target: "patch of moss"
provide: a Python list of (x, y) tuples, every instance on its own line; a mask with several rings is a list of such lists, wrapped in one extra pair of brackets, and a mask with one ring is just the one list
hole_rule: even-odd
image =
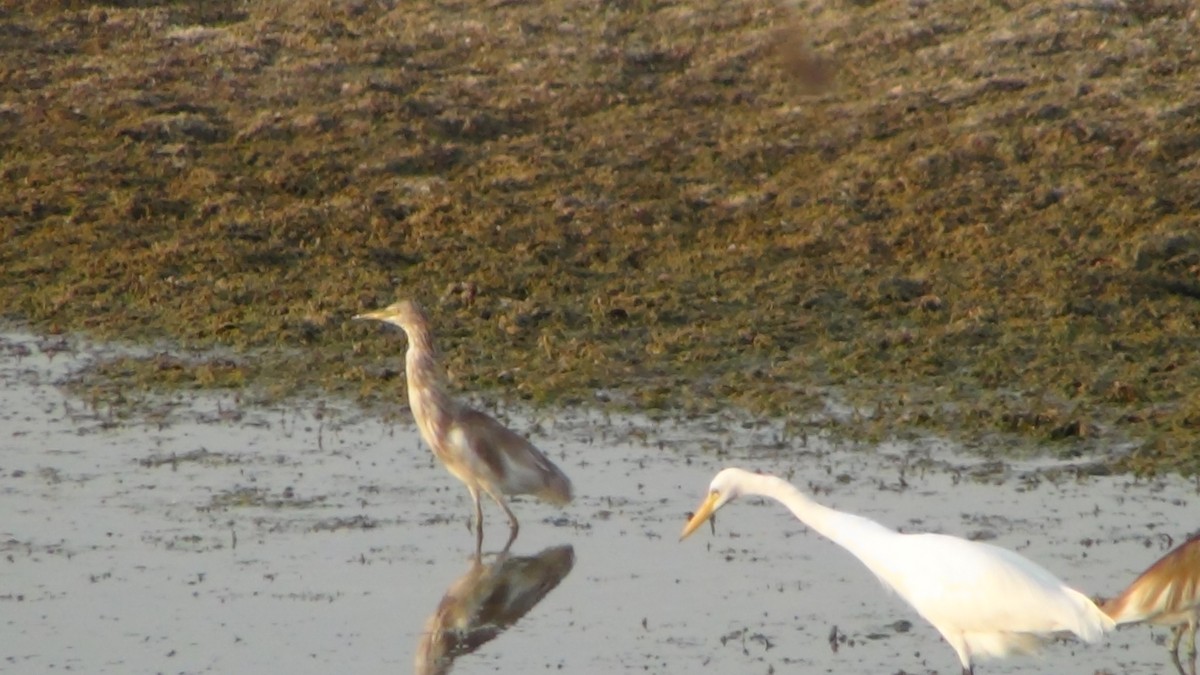
[(256, 387), (274, 397), (321, 389), (376, 402), (399, 396), (400, 338), (347, 319), (362, 309), (410, 295), (429, 304), (449, 370), (461, 388), (501, 392), (541, 404), (595, 403), (598, 389), (637, 409), (699, 413), (732, 404), (758, 414), (808, 420), (833, 392), (872, 416), (866, 428), (840, 423), (841, 432), (870, 439), (915, 428), (946, 433), (976, 445), (1002, 432), (1040, 443), (1083, 448), (1149, 439), (1120, 462), (1127, 471), (1195, 471), (1200, 255), (1194, 216), (1200, 206), (1200, 95), (1190, 4), (1170, 1), (1098, 8), (1044, 2), (817, 5), (797, 11), (759, 2), (432, 2), (252, 2), (21, 3), (0, 11), (0, 75), (9, 93), (0, 108), (0, 313), (50, 332), (85, 332), (101, 338), (170, 340), (188, 349), (217, 348), (231, 358), (164, 365), (157, 356), (101, 364), (91, 387)]

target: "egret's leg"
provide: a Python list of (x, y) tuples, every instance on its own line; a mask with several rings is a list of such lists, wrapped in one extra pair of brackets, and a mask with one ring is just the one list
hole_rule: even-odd
[(1190, 659), (1195, 660), (1197, 654), (1196, 641), (1197, 622), (1198, 618), (1194, 613), (1189, 619), (1186, 625), (1189, 636), (1187, 647), (1187, 653)]

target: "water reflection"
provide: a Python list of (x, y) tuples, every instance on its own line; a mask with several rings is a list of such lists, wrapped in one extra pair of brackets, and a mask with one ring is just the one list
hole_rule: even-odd
[(440, 675), (449, 672), (455, 658), (474, 651), (497, 636), (520, 619), (552, 591), (573, 568), (574, 552), (570, 544), (548, 548), (533, 556), (512, 556), (505, 550), (489, 563), (484, 563), (478, 553), (472, 556), (468, 571), (451, 584), (432, 616), (427, 620), (416, 651), (415, 675)]

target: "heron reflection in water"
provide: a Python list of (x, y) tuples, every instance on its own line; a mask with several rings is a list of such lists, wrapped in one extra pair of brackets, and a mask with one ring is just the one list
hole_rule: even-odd
[(478, 552), (472, 556), (469, 569), (450, 586), (434, 613), (426, 622), (416, 652), (415, 675), (442, 675), (449, 672), (456, 658), (476, 650), (514, 624), (547, 596), (573, 568), (574, 554), (572, 545), (562, 545), (548, 548), (533, 556), (512, 556), (505, 550), (489, 563), (484, 563)]

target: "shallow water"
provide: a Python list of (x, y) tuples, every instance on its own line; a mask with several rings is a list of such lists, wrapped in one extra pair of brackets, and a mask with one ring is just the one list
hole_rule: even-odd
[[(885, 445), (872, 453), (839, 449), (814, 438), (781, 439), (775, 427), (731, 422), (663, 423), (569, 412), (534, 420), (510, 418), (574, 478), (577, 498), (565, 511), (527, 500), (513, 505), (523, 527), (507, 559), (494, 555), (508, 534), (502, 513), (485, 504), (485, 559), (474, 564), (467, 491), (430, 458), (409, 423), (390, 424), (326, 404), (286, 409), (243, 409), (231, 395), (176, 396), (150, 421), (119, 420), (67, 394), (55, 383), (93, 358), (93, 348), (42, 351), (35, 337), (13, 332), (0, 337), (0, 513), (0, 670), (7, 672), (409, 672), (448, 590), (459, 601), (536, 586), (539, 559), (559, 577), (513, 605), (521, 610), (511, 627), (474, 636), (473, 650), (442, 666), (451, 672), (692, 673), (702, 668), (725, 672), (958, 673), (957, 657), (935, 632), (848, 554), (810, 532), (777, 505), (749, 498), (722, 511), (715, 527), (679, 543), (679, 531), (718, 467), (736, 464), (785, 474), (825, 503), (900, 527), (983, 537), (1031, 557), (1089, 595), (1111, 595), (1195, 527), (1196, 485), (1178, 478), (1139, 483), (1124, 477), (1076, 477), (1045, 459), (989, 464), (937, 443)], [(1170, 673), (1161, 630), (1132, 626), (1114, 634), (1102, 645), (1054, 642), (1041, 655), (981, 664), (980, 673), (1053, 672)]]

